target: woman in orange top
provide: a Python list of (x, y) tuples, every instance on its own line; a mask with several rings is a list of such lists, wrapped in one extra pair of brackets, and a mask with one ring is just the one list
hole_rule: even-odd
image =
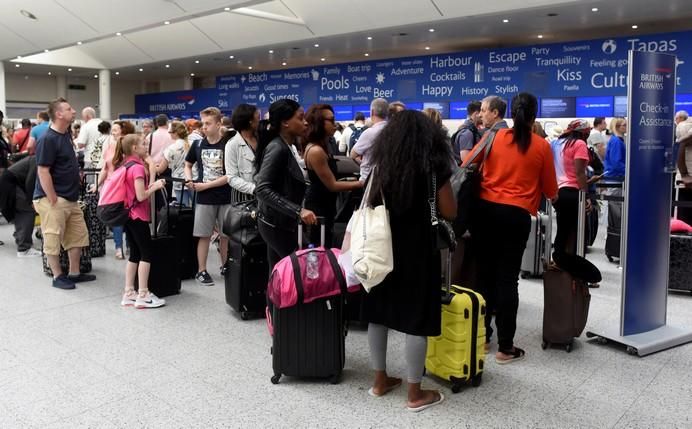
[(519, 93), (512, 101), (513, 128), (500, 130), (496, 133), (490, 153), (483, 162), (480, 199), (471, 232), (478, 249), (478, 285), (487, 302), (486, 319), (487, 338), (489, 343), (492, 332), (490, 325), (493, 312), (495, 312), (499, 347), (496, 356), (497, 363), (503, 364), (522, 359), (525, 354), (524, 350), (514, 346), (518, 305), (518, 279), (522, 257), (530, 233), (531, 215), (537, 213), (542, 194), (554, 201), (558, 191), (551, 148), (546, 140), (531, 131), (539, 108), (536, 97), (527, 93)]

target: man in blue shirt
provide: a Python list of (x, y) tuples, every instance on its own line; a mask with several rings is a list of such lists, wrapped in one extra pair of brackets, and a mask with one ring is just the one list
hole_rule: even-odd
[[(81, 249), (89, 245), (88, 232), (82, 211), (78, 204), (80, 179), (79, 168), (71, 136), (70, 126), (75, 117), (75, 111), (64, 98), (59, 98), (49, 104), (48, 113), (52, 122), (50, 127), (38, 140), (36, 149), (37, 179), (34, 191), (34, 206), (41, 219), (41, 228), (43, 236), (43, 249), (53, 274), (53, 286), (62, 289), (74, 289), (77, 282), (94, 281), (96, 277), (89, 274), (80, 274), (79, 265)], [(61, 245), (69, 254), (69, 272), (66, 276), (62, 271), (59, 260)]]
[(38, 124), (32, 128), (30, 134), (30, 138), (28, 143), (27, 148), (30, 154), (34, 154), (36, 149), (36, 145), (38, 141), (45, 133), (48, 129), (49, 125), (49, 116), (47, 111), (42, 111), (37, 114), (37, 118)]

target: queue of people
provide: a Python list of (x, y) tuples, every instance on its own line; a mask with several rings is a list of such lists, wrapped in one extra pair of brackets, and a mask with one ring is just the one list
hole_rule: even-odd
[[(478, 274), (476, 289), (486, 298), (486, 351), (491, 349), (494, 317), (497, 334), (496, 362), (503, 365), (525, 358), (526, 351), (515, 344), (519, 301), (518, 282), (522, 256), (528, 240), (532, 215), (537, 213), (542, 197), (552, 201), (557, 212), (556, 252), (576, 253), (576, 228), (578, 193), (601, 176), (587, 177), (591, 146), (605, 164), (604, 176), (618, 181), (624, 178), (626, 119), (612, 119), (610, 140), (601, 135), (605, 120), (596, 117), (594, 129), (586, 120), (575, 120), (551, 142), (534, 131), (539, 101), (532, 94), (520, 93), (511, 102), (512, 128), (506, 123), (507, 101), (494, 95), (468, 104), (468, 120), (450, 137), (436, 112), (406, 110), (404, 105), (379, 98), (371, 101), (368, 126), (360, 112), (353, 127), (346, 127), (338, 140), (334, 109), (328, 104), (314, 104), (306, 110), (298, 102), (284, 98), (270, 105), (268, 121), (262, 122), (256, 106), (240, 104), (226, 121), (218, 109), (211, 107), (200, 111), (201, 121), (172, 121), (160, 114), (139, 133), (130, 121), (99, 121), (90, 107), (81, 111), (84, 124), (74, 143), (70, 131), (76, 113), (64, 98), (49, 104), (42, 135), (23, 125), (14, 145), (29, 155), (27, 162), (3, 175), (2, 186), (17, 188), (15, 225), (19, 257), (32, 249), (29, 218), (33, 221), (30, 199), (41, 220), (43, 248), (53, 273), (53, 287), (72, 290), (77, 283), (97, 280), (95, 276), (78, 272), (80, 249), (89, 244), (83, 213), (78, 206), (80, 175), (76, 152), (83, 148), (87, 166), (101, 170), (92, 191), (96, 192), (119, 169), (125, 169), (126, 194), (132, 202), (124, 228), (113, 227), (116, 259), (127, 259), (121, 305), (142, 308), (162, 307), (166, 301), (150, 292), (148, 283), (152, 257), (150, 200), (167, 185), (162, 174), (185, 181), (172, 185), (173, 197), (179, 205), (194, 206), (194, 236), (198, 238), (196, 282), (207, 287), (215, 283), (207, 267), (213, 234), (219, 233), (220, 274), (225, 274), (229, 238), (223, 234), (223, 223), (231, 204), (256, 199), (258, 203), (258, 230), (267, 247), (269, 269), (298, 248), (297, 228), (300, 222), (309, 226), (310, 242), (318, 242), (318, 217), (326, 228), (325, 247), (339, 247), (333, 235), (338, 193), (356, 191), (371, 183), (372, 189), (366, 204), (372, 206), (385, 204), (389, 210), (394, 269), (365, 299), (371, 363), (374, 374), (370, 395), (383, 396), (403, 383), (403, 379), (391, 376), (386, 365), (388, 330), (405, 333), (407, 408), (416, 412), (444, 401), (442, 393), (421, 388), (428, 337), (440, 335), (440, 252), (435, 246), (430, 221), (431, 182), (440, 217), (453, 221), (458, 208), (450, 179), (460, 164), (468, 160), (474, 146), (491, 141), (491, 150), (483, 152), (479, 200), (470, 230), (477, 244)], [(333, 143), (359, 164), (361, 174), (348, 180), (338, 180)], [(63, 273), (57, 257), (62, 247), (69, 254), (69, 272)], [(124, 249), (123, 231), (130, 250)]]

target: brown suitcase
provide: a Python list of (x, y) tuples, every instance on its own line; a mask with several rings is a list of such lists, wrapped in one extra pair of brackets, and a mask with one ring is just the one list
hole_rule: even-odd
[(583, 281), (574, 278), (568, 273), (560, 269), (552, 264), (544, 273), (544, 298), (543, 337), (542, 348), (546, 349), (552, 345), (563, 345), (566, 351), (571, 352), (573, 339), (580, 336), (584, 329), (587, 321), (591, 296), (587, 284)]

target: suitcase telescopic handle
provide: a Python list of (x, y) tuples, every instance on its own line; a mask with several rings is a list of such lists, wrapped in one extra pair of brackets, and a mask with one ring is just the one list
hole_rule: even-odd
[[(320, 226), (320, 240), (321, 238), (320, 246), (324, 248), (325, 242), (326, 230), (326, 226), (325, 217), (316, 216), (317, 222)], [(303, 249), (303, 226), (302, 222), (298, 222), (298, 249)]]
[(578, 220), (577, 237), (577, 250), (576, 254), (581, 257), (584, 257), (585, 239), (586, 206), (587, 195), (585, 191), (581, 190), (579, 192)]
[(546, 208), (548, 217), (548, 221), (546, 227), (545, 247), (546, 249), (544, 257), (544, 269), (546, 269), (550, 266), (552, 255), (552, 237), (553, 215), (553, 207), (550, 199), (546, 199)]
[(453, 251), (449, 249), (444, 249), (440, 252), (444, 252), (445, 262), (446, 260), (445, 266), (444, 281), (445, 293), (442, 298), (442, 304), (447, 305), (451, 302), (452, 298), (451, 287), (451, 283), (452, 259)]

